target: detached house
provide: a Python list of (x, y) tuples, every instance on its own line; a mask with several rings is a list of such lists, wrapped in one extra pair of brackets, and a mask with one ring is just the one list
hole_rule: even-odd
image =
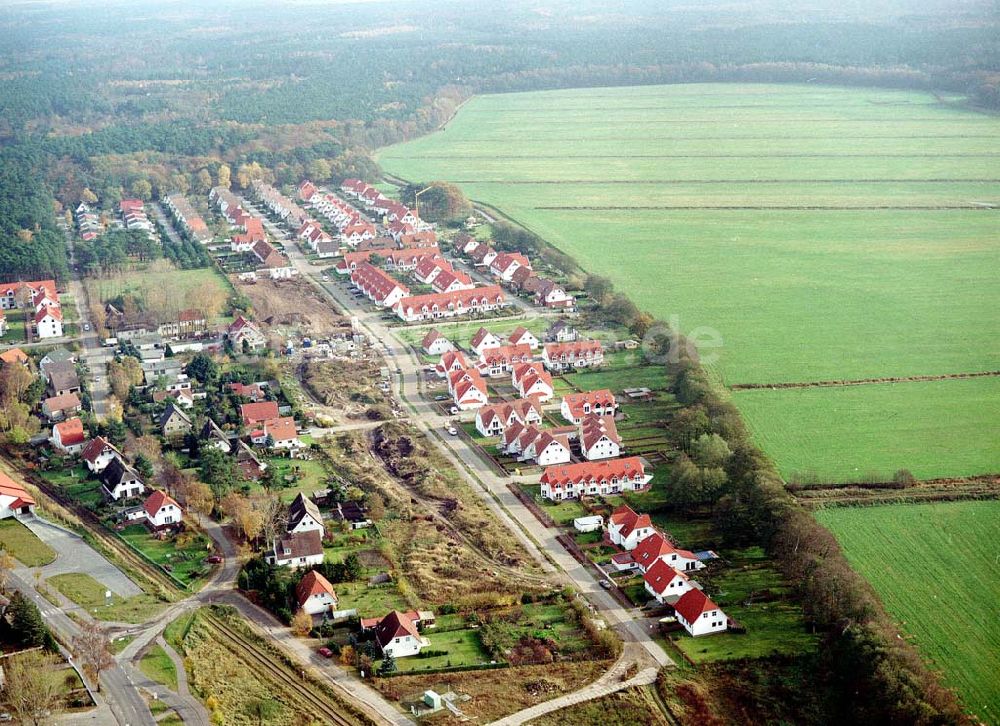
[(265, 556), (265, 560), (270, 564), (293, 568), (313, 566), (322, 563), (324, 556), (321, 534), (317, 531), (311, 530), (306, 532), (296, 533), (290, 533), (276, 540), (272, 549)]
[(37, 337), (41, 339), (60, 337), (63, 335), (63, 318), (61, 310), (57, 307), (43, 307), (37, 310), (34, 316), (34, 324)]
[(517, 389), (518, 395), (524, 398), (532, 397), (541, 402), (545, 402), (553, 398), (554, 392), (552, 377), (544, 368), (543, 364), (535, 362), (516, 364), (512, 370), (512, 385)]
[(455, 347), (451, 341), (445, 337), (436, 329), (431, 329), (425, 336), (422, 341), (421, 346), (425, 354), (437, 356), (450, 351), (454, 351)]
[(167, 404), (165, 409), (159, 419), (159, 425), (163, 436), (167, 438), (172, 438), (182, 436), (192, 430), (192, 421), (188, 414), (184, 412), (180, 406), (171, 401)]
[(67, 393), (60, 395), (51, 397), (46, 399), (42, 402), (41, 409), (47, 420), (51, 422), (58, 421), (78, 413), (82, 410), (82, 405), (80, 400), (76, 393)]
[(675, 614), (679, 623), (687, 630), (689, 634), (695, 637), (725, 631), (727, 627), (728, 619), (724, 612), (699, 589), (691, 589), (684, 593), (674, 604)]
[(437, 293), (449, 293), (473, 289), (475, 285), (471, 277), (464, 273), (453, 269), (443, 271), (437, 275), (431, 284), (432, 289)]
[(100, 477), (104, 496), (109, 499), (115, 501), (141, 496), (145, 491), (145, 487), (137, 472), (128, 465), (121, 459), (116, 457), (110, 461), (101, 473)]
[(451, 390), (455, 406), (462, 410), (472, 410), (488, 404), (488, 395), (487, 386), (480, 373), (474, 369), (469, 369), (449, 374), (449, 389)]
[(81, 453), (86, 439), (82, 420), (78, 417), (74, 417), (53, 426), (52, 433), (49, 440), (56, 449), (71, 455)]
[(156, 530), (177, 526), (183, 520), (183, 513), (179, 504), (164, 492), (155, 491), (144, 501), (143, 508), (149, 527)]
[(621, 449), (621, 439), (618, 433), (613, 417), (596, 415), (585, 416), (580, 425), (579, 436), (580, 447), (583, 458), (592, 461), (619, 457)]
[(317, 505), (310, 499), (300, 492), (289, 506), (287, 529), (288, 533), (298, 533), (316, 531), (322, 534), (324, 530), (322, 515)]
[(0, 519), (33, 514), (36, 503), (33, 498), (22, 485), (16, 482), (4, 473), (0, 471)]
[(228, 327), (226, 333), (229, 341), (237, 352), (241, 352), (245, 349), (255, 351), (266, 346), (266, 339), (256, 325), (240, 315)]
[(533, 350), (538, 349), (541, 345), (540, 341), (533, 333), (523, 326), (519, 326), (509, 335), (508, 342), (512, 345), (527, 345)]
[(88, 469), (92, 473), (101, 473), (108, 465), (112, 460), (124, 458), (119, 450), (113, 445), (101, 436), (97, 436), (89, 441), (82, 451), (82, 458)]
[(300, 609), (311, 615), (317, 615), (336, 611), (338, 602), (336, 594), (332, 585), (322, 574), (315, 570), (310, 570), (299, 582), (296, 587), (296, 599)]
[(568, 394), (563, 397), (560, 412), (563, 418), (573, 424), (579, 424), (585, 416), (593, 415), (604, 416), (613, 416), (617, 409), (617, 401), (609, 389), (600, 389), (580, 393)]
[(568, 437), (563, 434), (554, 434), (548, 431), (539, 430), (534, 427), (528, 427), (527, 433), (522, 435), (523, 445), (519, 459), (523, 461), (533, 461), (539, 465), (547, 467), (568, 462), (572, 459)]
[(505, 430), (515, 422), (527, 425), (541, 424), (542, 419), (540, 406), (537, 398), (526, 398), (515, 402), (495, 404), (481, 408), (477, 411), (476, 428), (482, 435), (488, 437), (501, 435)]
[(388, 655), (397, 658), (410, 656), (418, 654), (422, 648), (427, 646), (431, 643), (419, 633), (416, 623), (408, 614), (397, 611), (393, 611), (380, 620), (375, 627), (375, 638), (384, 655)]
[(657, 560), (643, 575), (645, 589), (660, 603), (672, 601), (692, 589), (693, 585), (686, 575), (676, 570), (662, 560)]
[(636, 564), (641, 571), (646, 572), (657, 561), (662, 560), (678, 571), (688, 572), (704, 568), (705, 566), (692, 552), (674, 547), (661, 532), (657, 532), (643, 540), (633, 552), (633, 557)]
[(525, 255), (516, 252), (510, 253), (504, 253), (497, 254), (489, 264), (491, 274), (505, 282), (509, 282), (517, 269), (524, 267), (531, 269), (531, 263)]
[(502, 339), (485, 328), (481, 327), (473, 336), (470, 342), (470, 347), (477, 355), (481, 356), (485, 350), (500, 348), (503, 344)]
[(462, 352), (458, 351), (448, 351), (443, 353), (441, 359), (436, 367), (437, 374), (442, 378), (448, 378), (451, 373), (468, 369), (470, 365)]
[[(639, 515), (627, 505), (622, 505), (613, 512), (609, 519), (607, 528), (610, 541), (614, 544), (628, 551), (632, 551), (646, 538), (656, 533), (648, 514)], [(615, 462), (602, 462), (606, 465)]]

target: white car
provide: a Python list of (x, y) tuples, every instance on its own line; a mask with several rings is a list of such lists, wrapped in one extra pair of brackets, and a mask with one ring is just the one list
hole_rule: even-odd
[(83, 330), (85, 331), (89, 331), (91, 328), (89, 322), (83, 324)]
[(456, 436), (458, 435), (458, 430), (453, 426), (449, 426), (445, 429), (449, 435)]
[(323, 282), (328, 282), (330, 278), (329, 277), (329, 276), (324, 274), (321, 279), (322, 279)]
[(459, 408), (455, 406), (452, 406), (449, 411), (451, 415), (457, 415), (459, 412)]

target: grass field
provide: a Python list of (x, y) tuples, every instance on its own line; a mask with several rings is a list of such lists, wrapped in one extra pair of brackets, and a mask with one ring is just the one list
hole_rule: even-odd
[(80, 573), (66, 573), (47, 578), (46, 583), (52, 586), (69, 599), (85, 609), (97, 619), (107, 621), (116, 621), (132, 623), (141, 623), (153, 617), (166, 607), (165, 603), (148, 594), (140, 594), (125, 599), (113, 594), (110, 602), (105, 598), (106, 588), (89, 575)]
[[(380, 151), (380, 163), (389, 172), (411, 180), (445, 179), (459, 183), (472, 198), (489, 203), (575, 257), (585, 269), (607, 275), (642, 308), (676, 324), (705, 345), (702, 358), (723, 384), (796, 382), (948, 374), (999, 369), (1000, 291), (993, 278), (1000, 259), (1000, 221), (991, 207), (1000, 201), (1000, 174), (996, 174), (999, 119), (939, 104), (930, 94), (887, 90), (733, 84), (589, 89), (476, 97), (441, 132)], [(991, 383), (980, 379), (952, 391), (954, 417), (923, 403), (924, 396), (896, 389), (882, 395), (883, 402), (899, 414), (847, 452), (851, 470), (883, 466), (868, 454), (891, 448), (913, 451), (935, 425), (943, 439), (952, 425), (969, 430), (982, 422), (977, 409)], [(828, 396), (817, 398), (809, 412), (816, 435), (801, 454), (821, 478), (841, 475), (824, 454), (826, 433), (849, 430), (853, 413)], [(936, 456), (937, 472), (969, 474), (968, 462), (991, 458), (981, 435), (958, 450)], [(769, 420), (778, 430), (754, 427), (764, 446), (773, 447), (787, 414), (798, 419), (787, 392), (757, 393), (774, 397)]]
[(944, 671), (945, 682), (959, 690), (965, 705), (987, 724), (1000, 722), (1000, 612), (996, 603), (1000, 600), (1000, 501), (887, 506), (870, 508), (833, 508), (817, 512), (817, 518), (837, 536), (850, 562), (869, 579), (890, 612), (933, 667)]
[(159, 645), (154, 644), (139, 662), (139, 668), (150, 679), (166, 686), (176, 693), (178, 686), (177, 669), (165, 650)]
[(0, 522), (0, 549), (6, 550), (11, 556), (27, 567), (38, 567), (46, 565), (54, 561), (56, 557), (55, 551), (35, 536), (26, 526), (15, 520), (9, 519)]

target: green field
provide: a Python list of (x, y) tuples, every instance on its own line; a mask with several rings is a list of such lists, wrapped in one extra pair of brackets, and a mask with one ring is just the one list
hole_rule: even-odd
[[(1000, 203), (996, 142), (1000, 135), (999, 119), (940, 104), (932, 95), (889, 90), (791, 86), (695, 85), (588, 89), (476, 97), (442, 131), (380, 152), (379, 161), (388, 172), (413, 180), (445, 179), (459, 183), (472, 198), (491, 204), (575, 257), (585, 269), (610, 276), (640, 307), (676, 324), (703, 344), (703, 360), (723, 384), (797, 382), (947, 374), (1000, 369), (1000, 289), (993, 278), (1000, 262), (1000, 221), (991, 206)], [(916, 450), (928, 428), (977, 427), (984, 416), (976, 410), (992, 385), (983, 378), (954, 390), (950, 416), (923, 403), (923, 396), (895, 388), (882, 395), (883, 403), (901, 414), (878, 429), (876, 438), (846, 442), (850, 469), (881, 470), (885, 463), (867, 458), (871, 450)], [(820, 477), (841, 476), (843, 466), (827, 467), (825, 432), (847, 431), (857, 422), (829, 396), (819, 396), (810, 412), (817, 435), (802, 456)], [(983, 459), (996, 471), (997, 456), (982, 449), (982, 435), (962, 448), (981, 447), (976, 457), (956, 450), (935, 457), (937, 471), (956, 475), (980, 473)], [(754, 430), (765, 447), (783, 436), (786, 416), (801, 418), (783, 391), (755, 394), (775, 397), (767, 423), (757, 420)], [(920, 461), (891, 466), (920, 469)]]
[(816, 517), (838, 537), (850, 562), (867, 577), (903, 630), (935, 668), (942, 669), (946, 683), (957, 688), (967, 707), (986, 723), (1000, 723), (1000, 611), (997, 604), (1000, 599), (1000, 501), (887, 506), (870, 508), (836, 508), (819, 511)]
[(26, 567), (39, 567), (49, 564), (55, 560), (56, 554), (54, 550), (35, 536), (25, 525), (13, 519), (0, 521), (0, 549), (5, 550), (13, 557)]

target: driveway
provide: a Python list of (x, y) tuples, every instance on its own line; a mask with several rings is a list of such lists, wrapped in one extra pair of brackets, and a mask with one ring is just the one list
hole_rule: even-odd
[(44, 578), (67, 573), (86, 573), (119, 596), (126, 597), (141, 594), (141, 589), (116, 567), (75, 534), (38, 517), (21, 520), (38, 538), (57, 551), (57, 559), (52, 563), (40, 568)]

